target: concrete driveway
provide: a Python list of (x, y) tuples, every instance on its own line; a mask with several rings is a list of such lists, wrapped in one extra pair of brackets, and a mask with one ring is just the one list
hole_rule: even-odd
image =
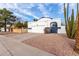
[(37, 48), (35, 48), (33, 47), (20, 42), (19, 41), (9, 37), (7, 37), (4, 35), (0, 35), (0, 55), (3, 56), (53, 56), (53, 54), (48, 53)]
[(25, 40), (33, 38), (41, 35), (42, 34), (32, 33), (24, 33), (20, 34), (11, 34), (3, 35), (9, 38), (11, 38), (17, 40), (21, 42)]

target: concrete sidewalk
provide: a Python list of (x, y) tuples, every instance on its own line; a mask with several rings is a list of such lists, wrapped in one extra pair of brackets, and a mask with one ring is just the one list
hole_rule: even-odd
[(33, 47), (20, 42), (17, 40), (12, 39), (4, 36), (2, 35), (0, 35), (0, 55), (5, 56), (6, 55), (7, 56), (11, 55), (9, 56), (53, 56), (53, 54), (48, 53), (37, 48), (35, 48)]

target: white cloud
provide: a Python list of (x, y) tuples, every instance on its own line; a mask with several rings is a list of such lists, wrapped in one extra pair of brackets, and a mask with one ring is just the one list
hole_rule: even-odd
[(35, 5), (33, 4), (29, 4), (29, 7), (24, 9), (21, 8), (16, 5), (17, 7), (17, 9), (18, 11), (27, 15), (29, 15), (33, 17), (38, 19), (39, 18), (35, 15), (34, 15), (32, 11), (27, 8), (31, 8)]
[(16, 7), (15, 4), (17, 3), (11, 4), (13, 3), (0, 3), (0, 8), (7, 8), (7, 9), (11, 8), (15, 8)]
[[(36, 15), (33, 14), (33, 12), (31, 10), (28, 10), (31, 9), (32, 7), (34, 7), (34, 4), (25, 4), (26, 7), (23, 7), (24, 6), (24, 4), (21, 4), (21, 7), (20, 6), (18, 6), (18, 4), (15, 3), (5, 3), (3, 4), (4, 3), (0, 4), (0, 8), (6, 8), (10, 10), (12, 9), (16, 9), (14, 10), (16, 12), (17, 11), (17, 12), (20, 12), (30, 16), (29, 15), (35, 18), (37, 18), (38, 19), (38, 17)], [(23, 7), (22, 9), (21, 7)], [(24, 8), (24, 9), (23, 9)], [(26, 17), (27, 17), (27, 16)]]
[(59, 9), (58, 12), (60, 14), (64, 13), (64, 5), (65, 4), (62, 3), (58, 4)]
[(6, 3), (0, 3), (0, 8), (7, 8), (5, 4)]
[[(68, 13), (70, 14), (68, 14), (70, 18), (72, 11), (73, 8), (74, 10), (75, 19), (76, 17), (77, 13), (76, 15), (77, 11), (77, 4), (75, 3), (70, 3), (69, 5), (69, 9)], [(58, 10), (59, 14), (63, 14), (64, 16), (64, 5), (63, 4), (59, 4), (60, 9)], [(67, 3), (66, 6), (67, 8)]]
[[(69, 4), (69, 11), (70, 9), (69, 13), (73, 8), (76, 12), (76, 6), (77, 8), (76, 4), (72, 3), (74, 4)], [(60, 10), (59, 8), (59, 13), (64, 13), (64, 8), (64, 4), (59, 4)], [(65, 4), (66, 8), (67, 6), (67, 4)]]
[(35, 7), (35, 4), (29, 3), (20, 3), (16, 5), (19, 5), (17, 6), (23, 9), (28, 9), (26, 8), (31, 9), (33, 7)]
[(38, 19), (39, 18), (35, 15), (33, 13), (31, 10), (18, 8), (17, 10), (22, 13), (27, 14), (25, 15), (29, 15), (33, 17)]
[(76, 4), (75, 3), (71, 3), (70, 5), (69, 3), (69, 7), (72, 9), (76, 7)]
[(48, 15), (49, 13), (45, 7), (45, 5), (43, 4), (38, 4), (38, 9), (40, 10), (43, 15), (43, 16), (48, 17), (50, 16)]
[(20, 19), (24, 21), (25, 20), (29, 21), (30, 18), (26, 17), (25, 17), (22, 15), (18, 13), (14, 12), (15, 15), (22, 18)]
[(34, 4), (29, 4), (28, 3), (27, 8), (31, 8), (35, 6)]

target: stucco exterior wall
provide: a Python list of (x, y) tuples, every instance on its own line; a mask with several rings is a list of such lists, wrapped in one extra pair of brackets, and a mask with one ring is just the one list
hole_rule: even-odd
[(58, 30), (58, 33), (66, 33), (65, 28), (65, 26), (61, 26), (61, 29)]
[(19, 33), (23, 33), (28, 32), (27, 29), (21, 29), (16, 28), (12, 29), (12, 32)]
[(35, 33), (44, 33), (45, 26), (46, 27), (50, 27), (50, 23), (53, 22), (57, 22), (58, 27), (60, 27), (60, 29), (58, 29), (58, 33), (65, 33), (65, 26), (61, 26), (61, 20), (59, 19), (51, 19), (47, 18), (43, 18), (37, 21), (29, 22), (28, 23), (28, 32)]

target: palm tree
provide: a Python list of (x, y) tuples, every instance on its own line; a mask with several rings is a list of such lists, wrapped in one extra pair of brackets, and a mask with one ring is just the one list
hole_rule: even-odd
[(5, 30), (6, 33), (6, 29), (7, 25), (6, 27), (7, 23), (11, 23), (11, 22), (15, 21), (15, 19), (16, 17), (12, 15), (14, 14), (5, 8), (2, 9), (0, 9), (0, 21), (4, 22), (4, 26)]

